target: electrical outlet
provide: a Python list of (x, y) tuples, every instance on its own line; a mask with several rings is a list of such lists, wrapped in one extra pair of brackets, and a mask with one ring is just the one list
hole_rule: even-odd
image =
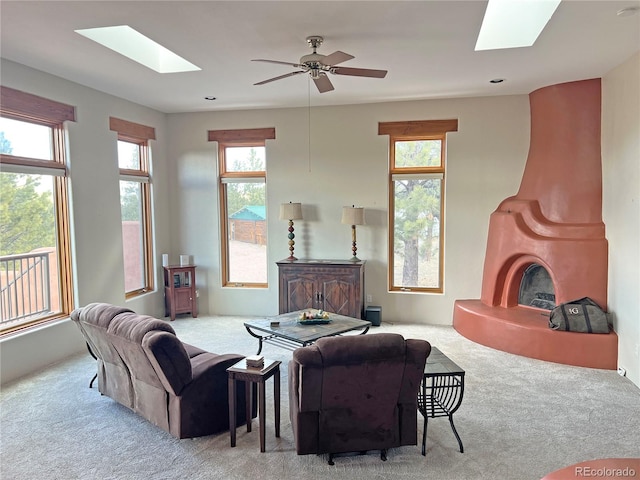
[(367, 293), (366, 298), (367, 303), (371, 303), (373, 301), (372, 299), (372, 295)]
[(617, 372), (620, 376), (626, 376), (626, 369), (622, 367), (618, 367)]
[(200, 290), (196, 289), (196, 296), (198, 299), (199, 295), (199, 291)]

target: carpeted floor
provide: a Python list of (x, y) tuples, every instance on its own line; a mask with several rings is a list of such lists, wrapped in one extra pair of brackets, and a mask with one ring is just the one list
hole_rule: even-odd
[[(464, 401), (453, 419), (464, 444), (464, 454), (459, 449), (446, 417), (429, 421), (426, 458), (421, 455), (419, 445), (389, 450), (387, 462), (381, 462), (378, 453), (337, 458), (335, 466), (329, 466), (325, 455), (296, 456), (288, 413), (286, 365), (292, 352), (268, 344), (262, 352), (267, 358), (282, 360), (282, 413), (281, 438), (274, 438), (271, 379), (268, 383), (266, 453), (259, 453), (259, 437), (256, 420), (251, 434), (239, 427), (236, 448), (230, 448), (228, 433), (195, 439), (178, 440), (88, 386), (96, 365), (88, 354), (79, 355), (8, 385), (1, 391), (0, 478), (29, 480), (72, 479), (120, 480), (177, 479), (333, 479), (538, 480), (550, 472), (581, 461), (612, 457), (640, 457), (640, 389), (614, 371), (596, 370), (554, 364), (521, 357), (483, 347), (460, 336), (452, 327), (383, 324), (367, 333), (398, 332), (409, 338), (425, 338), (467, 371)], [(217, 353), (255, 354), (258, 342), (246, 333), (241, 317), (180, 317), (172, 324), (181, 340)], [(422, 419), (419, 415), (418, 442), (422, 435)]]

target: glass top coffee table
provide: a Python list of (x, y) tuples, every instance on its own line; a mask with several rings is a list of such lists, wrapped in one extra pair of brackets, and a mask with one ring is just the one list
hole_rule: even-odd
[(249, 334), (258, 339), (259, 344), (257, 354), (260, 354), (264, 343), (274, 344), (283, 348), (292, 349), (312, 344), (320, 338), (338, 335), (353, 331), (361, 330), (359, 334), (365, 334), (371, 326), (371, 322), (341, 315), (330, 313), (328, 323), (319, 323), (303, 324), (299, 322), (301, 314), (307, 310), (300, 310), (262, 319), (244, 322), (244, 326)]

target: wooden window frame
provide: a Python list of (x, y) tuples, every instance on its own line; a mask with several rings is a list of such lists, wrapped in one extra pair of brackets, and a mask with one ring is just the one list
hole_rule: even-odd
[[(389, 232), (388, 245), (388, 287), (390, 292), (413, 292), (442, 294), (444, 290), (444, 269), (445, 247), (444, 239), (445, 213), (445, 182), (446, 160), (446, 133), (458, 130), (458, 119), (447, 120), (404, 121), (396, 122), (380, 122), (378, 134), (389, 136), (388, 217)], [(394, 183), (397, 178), (406, 175), (436, 175), (441, 177), (440, 205), (438, 286), (434, 287), (408, 287), (395, 285), (394, 279), (395, 201), (395, 192)], [(440, 166), (418, 167), (396, 167), (395, 160), (395, 148), (396, 142), (412, 141), (427, 141), (430, 140), (441, 140)]]
[(216, 130), (208, 131), (208, 140), (218, 142), (218, 169), (219, 177), (218, 184), (220, 212), (221, 258), (221, 278), (223, 287), (248, 288), (268, 288), (268, 282), (230, 282), (229, 277), (230, 269), (229, 246), (228, 215), (227, 198), (227, 183), (229, 179), (241, 180), (262, 179), (266, 187), (266, 164), (264, 171), (236, 172), (227, 171), (225, 148), (232, 147), (266, 147), (266, 140), (275, 138), (275, 128), (259, 128), (257, 129), (225, 130)]
[(75, 122), (75, 107), (8, 87), (0, 86), (0, 117), (47, 126), (52, 129), (52, 160), (41, 160), (4, 154), (0, 154), (0, 165), (10, 165), (23, 173), (33, 173), (34, 169), (41, 173), (53, 176), (54, 204), (56, 231), (58, 269), (59, 280), (60, 311), (48, 316), (2, 329), (0, 335), (5, 335), (66, 317), (70, 314), (74, 306), (70, 225), (69, 216), (68, 173), (66, 153), (66, 136), (64, 123), (68, 121)]
[(126, 181), (139, 182), (141, 186), (142, 215), (143, 219), (142, 230), (144, 250), (143, 254), (144, 268), (144, 278), (145, 286), (125, 293), (125, 298), (130, 299), (154, 290), (155, 286), (153, 246), (153, 236), (151, 198), (150, 152), (149, 140), (156, 140), (155, 129), (144, 125), (113, 117), (109, 117), (110, 130), (117, 132), (117, 140), (138, 145), (140, 165), (138, 169), (119, 169), (120, 181)]

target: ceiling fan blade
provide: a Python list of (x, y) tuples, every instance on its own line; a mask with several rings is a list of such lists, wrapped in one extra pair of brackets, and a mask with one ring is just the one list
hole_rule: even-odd
[(353, 56), (340, 51), (337, 51), (333, 53), (324, 57), (322, 61), (323, 64), (333, 66), (351, 59), (356, 58)]
[(292, 76), (303, 73), (306, 73), (303, 71), (295, 71), (290, 73), (271, 78), (254, 84), (255, 85), (262, 85), (274, 81)]
[(300, 68), (300, 64), (288, 62), (279, 61), (263, 59), (253, 59), (250, 61), (263, 62), (286, 65), (291, 66), (298, 68)]
[(384, 70), (364, 69), (360, 68), (336, 67), (331, 69), (331, 72), (335, 74), (342, 75), (356, 76), (376, 78), (384, 78), (388, 72)]
[(317, 77), (313, 79), (315, 84), (318, 89), (320, 93), (323, 93), (334, 90), (334, 88), (330, 80), (326, 74), (322, 73)]

